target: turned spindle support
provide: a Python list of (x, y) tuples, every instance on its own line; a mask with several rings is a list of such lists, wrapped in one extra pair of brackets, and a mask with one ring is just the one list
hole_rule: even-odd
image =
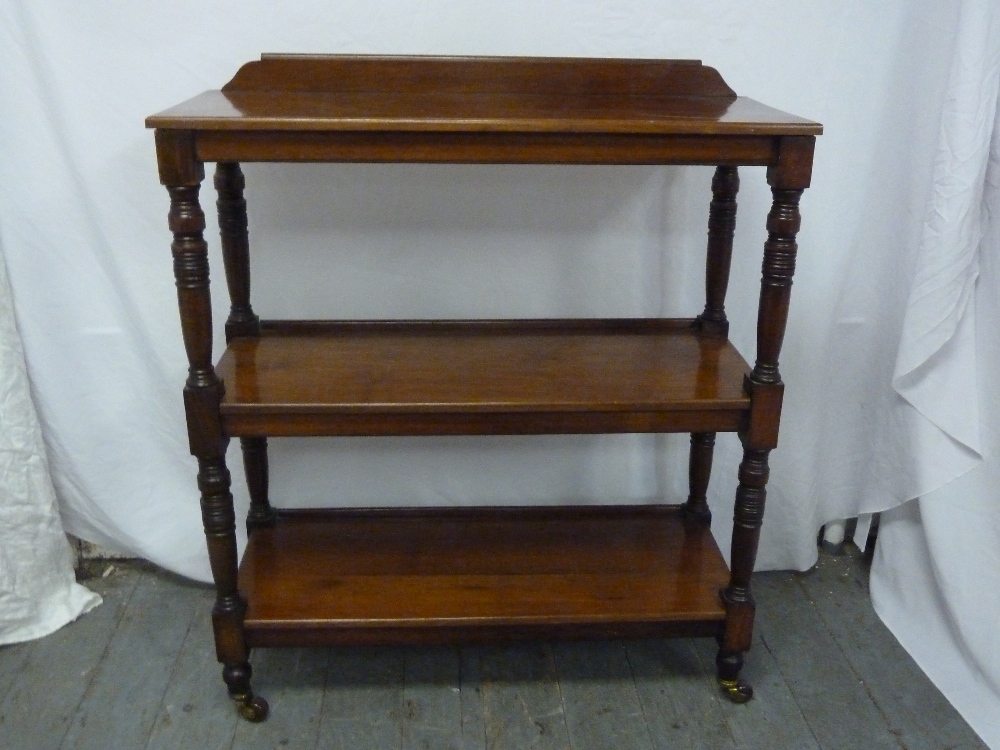
[(711, 512), (707, 503), (707, 490), (710, 478), (716, 437), (716, 433), (692, 433), (690, 444), (689, 473), (689, 496), (684, 507), (685, 516), (691, 520), (707, 525), (711, 522)]
[(230, 476), (224, 459), (229, 440), (223, 433), (219, 409), (224, 390), (212, 364), (212, 320), (207, 245), (204, 239), (205, 217), (199, 202), (199, 193), (205, 170), (196, 155), (192, 135), (186, 131), (156, 130), (156, 141), (160, 178), (170, 195), (169, 226), (173, 236), (172, 251), (183, 338), (189, 366), (184, 392), (190, 451), (197, 458), (202, 517), (216, 594), (212, 615), (218, 660), (224, 664), (224, 679), (241, 715), (256, 722), (266, 717), (266, 702), (254, 696), (250, 687), (249, 651), (244, 638), (243, 619), (246, 606), (238, 591), (238, 557), (233, 500), (230, 490)]
[(776, 385), (781, 383), (778, 361), (783, 341), (787, 319), (797, 251), (796, 236), (800, 226), (800, 216), (798, 206), (803, 190), (772, 187), (773, 203), (767, 220), (768, 238), (765, 244), (757, 332), (757, 357), (750, 379), (755, 384)]
[(737, 211), (737, 196), (740, 184), (737, 166), (717, 166), (712, 183), (713, 198), (710, 204), (706, 261), (706, 304), (703, 313), (698, 317), (699, 327), (705, 333), (727, 336), (729, 324), (725, 312), (725, 300), (728, 287)]
[(735, 702), (743, 702), (752, 698), (752, 687), (739, 681), (739, 673), (743, 663), (743, 654), (750, 648), (755, 607), (751, 586), (751, 578), (755, 561), (766, 497), (766, 485), (769, 471), (767, 462), (769, 451), (746, 448), (739, 472), (739, 485), (737, 490), (730, 567), (731, 571), (729, 584), (721, 595), (727, 614), (724, 631), (721, 638), (717, 661), (719, 683), (729, 698)]
[[(223, 259), (231, 306), (225, 327), (227, 342), (239, 336), (260, 336), (259, 318), (253, 311), (250, 301), (250, 276), (247, 207), (244, 196), (245, 178), (237, 162), (218, 162), (213, 182), (217, 192), (217, 206)], [(268, 498), (268, 471), (267, 442), (265, 437), (244, 437), (240, 440), (250, 500), (250, 506), (246, 521), (248, 533), (260, 528), (274, 526), (276, 517)]]
[(247, 205), (244, 197), (245, 179), (239, 164), (235, 162), (219, 162), (216, 168), (214, 183), (217, 193), (217, 207), (224, 267), (231, 304), (230, 313), (225, 326), (227, 340), (240, 336), (255, 336), (260, 334), (259, 320), (250, 303), (250, 280)]
[[(706, 260), (706, 304), (703, 312), (697, 319), (699, 330), (704, 334), (725, 337), (729, 326), (725, 311), (725, 299), (729, 281), (739, 185), (737, 166), (721, 165), (716, 168), (712, 182), (713, 199), (710, 203)], [(684, 507), (686, 518), (708, 525), (711, 521), (711, 513), (707, 504), (707, 489), (710, 478), (716, 433), (691, 433), (689, 465), (689, 497)]]
[(780, 139), (778, 163), (768, 168), (767, 176), (773, 199), (767, 222), (768, 237), (765, 241), (757, 329), (757, 358), (752, 372), (746, 377), (744, 386), (752, 401), (747, 429), (739, 433), (745, 452), (740, 467), (732, 536), (730, 581), (720, 595), (727, 612), (717, 659), (719, 682), (726, 695), (735, 702), (744, 702), (752, 698), (752, 688), (739, 680), (744, 654), (751, 646), (755, 607), (751, 583), (765, 507), (769, 452), (777, 445), (783, 389), (778, 363), (786, 325), (797, 250), (796, 236), (800, 227), (799, 200), (810, 181), (815, 138), (795, 136)]
[[(737, 166), (720, 165), (716, 168), (712, 183), (713, 198), (710, 204), (706, 261), (706, 304), (703, 313), (697, 318), (699, 330), (705, 335), (727, 336), (729, 326), (725, 311), (725, 299), (729, 281), (737, 208), (736, 199), (740, 184)], [(711, 513), (707, 504), (707, 489), (710, 478), (715, 441), (715, 433), (691, 433), (689, 465), (689, 497), (684, 507), (686, 518), (705, 524), (711, 523)]]
[(246, 522), (248, 534), (258, 529), (273, 526), (276, 522), (276, 514), (269, 502), (268, 496), (269, 478), (267, 447), (267, 439), (263, 437), (245, 437), (240, 439), (243, 456), (244, 467), (250, 499), (250, 505)]
[(249, 650), (244, 639), (243, 622), (246, 605), (238, 591), (237, 568), (238, 554), (235, 531), (235, 515), (232, 496), (230, 492), (231, 478), (223, 458), (211, 459), (199, 459), (198, 483), (202, 494), (201, 508), (211, 567), (217, 593), (212, 615), (218, 660), (223, 664), (223, 678), (241, 716), (250, 721), (263, 721), (269, 710), (266, 701), (253, 693), (250, 682), (252, 670), (248, 660)]

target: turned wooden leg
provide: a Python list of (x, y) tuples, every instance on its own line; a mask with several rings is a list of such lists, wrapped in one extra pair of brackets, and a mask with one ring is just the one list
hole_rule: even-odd
[[(729, 281), (737, 208), (736, 198), (740, 184), (737, 166), (721, 165), (716, 168), (712, 183), (713, 198), (710, 204), (706, 261), (706, 304), (703, 313), (696, 319), (701, 333), (713, 336), (727, 336), (729, 323), (725, 311), (725, 299)], [(716, 434), (712, 433), (692, 433), (689, 463), (689, 496), (684, 508), (685, 517), (708, 525), (711, 521), (711, 513), (707, 504), (706, 494), (710, 477)]]
[(227, 340), (240, 336), (255, 336), (260, 334), (259, 320), (250, 303), (250, 279), (247, 207), (244, 197), (245, 179), (239, 164), (234, 162), (219, 162), (216, 168), (214, 183), (218, 195), (217, 206), (224, 267), (231, 304), (230, 313), (225, 326)]
[(230, 487), (230, 475), (223, 458), (199, 459), (199, 484), (202, 494), (202, 513), (212, 572), (216, 587), (216, 599), (212, 613), (218, 659), (224, 665), (223, 674), (230, 696), (235, 702), (240, 715), (251, 721), (262, 721), (268, 715), (267, 701), (253, 694), (250, 684), (252, 671), (248, 661), (249, 653), (245, 640), (243, 622), (246, 606), (238, 590), (237, 570), (238, 558), (235, 530), (235, 514)]
[(716, 434), (712, 433), (691, 433), (691, 440), (689, 466), (689, 496), (684, 508), (685, 516), (690, 519), (708, 525), (711, 521), (711, 512), (707, 503), (707, 490), (710, 479)]
[[(231, 309), (225, 326), (227, 341), (239, 336), (260, 336), (259, 320), (250, 303), (250, 277), (247, 209), (244, 197), (245, 179), (239, 164), (235, 162), (219, 162), (216, 168), (214, 183), (217, 193), (217, 207), (223, 258)], [(250, 497), (250, 507), (246, 521), (248, 533), (274, 524), (275, 516), (268, 499), (268, 470), (266, 437), (246, 437), (241, 439), (244, 466)]]
[(740, 483), (737, 491), (731, 553), (731, 579), (721, 596), (727, 613), (717, 661), (720, 685), (733, 702), (744, 702), (752, 698), (752, 689), (738, 679), (744, 652), (750, 648), (755, 607), (750, 584), (764, 511), (769, 453), (777, 444), (783, 389), (778, 363), (785, 328), (797, 248), (795, 238), (799, 225), (798, 201), (803, 190), (772, 187), (773, 201), (767, 224), (769, 233), (765, 244), (757, 331), (758, 349), (754, 370), (746, 379), (745, 387), (751, 398), (749, 426), (741, 436), (744, 446), (744, 456), (739, 471)]
[(245, 437), (240, 439), (250, 499), (250, 507), (247, 518), (247, 529), (249, 534), (257, 529), (275, 525), (276, 516), (269, 502), (268, 495), (269, 478), (268, 473), (267, 440), (263, 437)]
[(717, 660), (719, 682), (727, 696), (735, 702), (744, 702), (752, 698), (752, 689), (738, 679), (744, 654), (751, 646), (755, 606), (751, 589), (751, 582), (765, 506), (769, 452), (777, 445), (784, 386), (781, 379), (778, 362), (784, 336), (797, 251), (796, 236), (800, 228), (799, 199), (810, 182), (814, 138), (809, 137), (787, 137), (778, 142), (778, 162), (768, 168), (767, 178), (772, 190), (773, 201), (767, 220), (768, 237), (765, 243), (757, 326), (757, 358), (752, 372), (745, 378), (744, 387), (751, 400), (747, 429), (739, 434), (744, 447), (735, 506), (731, 554), (731, 578), (721, 597), (727, 612)]
[(737, 166), (718, 166), (715, 172), (712, 184), (713, 197), (710, 206), (706, 263), (706, 303), (704, 311), (698, 318), (700, 327), (703, 332), (721, 336), (727, 335), (729, 326), (725, 311), (725, 299), (728, 287), (737, 210), (736, 198), (740, 185)]
[(731, 575), (729, 583), (720, 595), (727, 612), (717, 660), (719, 682), (728, 697), (735, 702), (744, 702), (752, 698), (752, 688), (739, 680), (739, 672), (743, 663), (743, 653), (751, 647), (755, 605), (751, 588), (751, 578), (755, 561), (766, 496), (765, 488), (768, 477), (768, 450), (746, 448), (739, 472), (739, 486), (737, 490), (731, 552)]
[(190, 451), (198, 460), (198, 484), (201, 494), (201, 509), (216, 597), (212, 614), (217, 656), (224, 665), (224, 678), (242, 715), (257, 722), (267, 716), (266, 702), (253, 696), (249, 683), (251, 673), (243, 625), (245, 605), (238, 591), (238, 556), (230, 475), (224, 461), (228, 440), (222, 429), (220, 409), (224, 388), (212, 365), (212, 323), (207, 246), (203, 237), (205, 218), (199, 202), (200, 184), (204, 176), (203, 164), (196, 157), (193, 139), (188, 132), (160, 130), (156, 134), (160, 178), (170, 194), (169, 226), (173, 235), (172, 250), (183, 338), (189, 366), (184, 395)]

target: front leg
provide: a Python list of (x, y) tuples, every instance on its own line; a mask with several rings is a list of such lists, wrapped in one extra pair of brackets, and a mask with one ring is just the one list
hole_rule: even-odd
[(732, 701), (742, 703), (752, 698), (752, 688), (738, 680), (744, 654), (751, 646), (755, 605), (751, 589), (751, 577), (755, 563), (765, 504), (769, 453), (777, 444), (784, 387), (778, 365), (786, 324), (797, 253), (796, 237), (800, 227), (799, 199), (810, 183), (814, 138), (796, 136), (781, 139), (777, 163), (768, 169), (768, 181), (772, 189), (773, 203), (767, 219), (768, 238), (765, 244), (757, 327), (757, 356), (755, 365), (744, 384), (751, 401), (748, 427), (740, 435), (744, 447), (735, 506), (731, 553), (731, 578), (721, 597), (727, 612), (717, 660), (719, 684)]
[(231, 478), (223, 457), (212, 459), (199, 459), (199, 485), (202, 494), (201, 507), (211, 566), (217, 594), (212, 614), (218, 660), (224, 665), (223, 678), (241, 716), (250, 721), (263, 721), (268, 715), (267, 701), (253, 693), (250, 682), (252, 670), (248, 660), (250, 650), (246, 646), (243, 623), (246, 605), (238, 590), (238, 557), (235, 529), (235, 514), (233, 500), (230, 490)]
[(216, 599), (212, 614), (217, 656), (224, 665), (224, 678), (242, 715), (257, 722), (267, 716), (266, 702), (254, 697), (249, 685), (250, 671), (243, 621), (246, 606), (238, 591), (238, 557), (233, 500), (230, 490), (230, 476), (225, 461), (228, 439), (223, 432), (220, 411), (224, 388), (212, 365), (212, 323), (207, 246), (204, 240), (205, 217), (199, 202), (200, 185), (204, 175), (203, 164), (196, 158), (192, 134), (182, 131), (159, 131), (155, 133), (161, 181), (170, 193), (169, 225), (173, 235), (172, 250), (183, 338), (189, 366), (184, 392), (190, 450), (199, 462), (198, 483), (201, 494), (201, 509), (211, 569), (216, 589)]
[(751, 699), (753, 693), (752, 688), (738, 679), (743, 663), (743, 655), (751, 646), (755, 606), (751, 586), (751, 577), (754, 567), (766, 497), (765, 489), (769, 472), (767, 460), (769, 451), (746, 448), (739, 472), (739, 486), (737, 490), (731, 552), (731, 577), (728, 585), (720, 594), (726, 610), (726, 617), (717, 660), (719, 685), (733, 702), (742, 703)]

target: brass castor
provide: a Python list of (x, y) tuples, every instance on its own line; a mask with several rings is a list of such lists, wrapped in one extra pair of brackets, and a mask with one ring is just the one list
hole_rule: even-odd
[(751, 700), (753, 696), (753, 690), (751, 686), (737, 679), (730, 680), (719, 678), (718, 681), (723, 692), (730, 701), (736, 704), (744, 704)]
[(262, 722), (269, 716), (269, 706), (267, 702), (264, 698), (250, 694), (232, 696), (236, 704), (237, 711), (243, 719), (256, 723)]

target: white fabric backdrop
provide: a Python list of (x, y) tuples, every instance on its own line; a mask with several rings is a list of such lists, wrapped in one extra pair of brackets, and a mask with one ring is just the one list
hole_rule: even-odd
[[(1000, 705), (995, 627), (1000, 609), (981, 582), (999, 574), (997, 503), (989, 494), (996, 415), (987, 377), (998, 363), (986, 326), (989, 240), (980, 246), (986, 158), (996, 106), (996, 5), (992, 0), (766, 3), (584, 0), (558, 3), (385, 0), (328, 4), (295, 0), (276, 6), (256, 0), (124, 5), (14, 0), (0, 7), (0, 79), (9, 113), (0, 119), (0, 222), (26, 354), (68, 531), (200, 579), (208, 574), (179, 393), (186, 372), (170, 272), (165, 191), (157, 184), (151, 134), (141, 128), (143, 117), (226, 80), (240, 64), (263, 51), (693, 57), (714, 65), (738, 92), (823, 123), (812, 187), (802, 200), (801, 249), (781, 370), (788, 385), (780, 448), (774, 453), (759, 567), (807, 569), (815, 560), (815, 530), (827, 520), (890, 508), (922, 495), (920, 514), (888, 522), (873, 584), (880, 613), (912, 649), (931, 633), (914, 601), (940, 614), (957, 658), (922, 662), (936, 681), (963, 669), (991, 684), (994, 714)], [(679, 315), (700, 311), (710, 169), (656, 168), (248, 165), (255, 308), (267, 317), (431, 317)], [(684, 436), (572, 436), (517, 438), (271, 440), (275, 504), (433, 504), (679, 500), (685, 495)], [(731, 295), (732, 339), (752, 359), (760, 257), (770, 196), (761, 169), (743, 169)], [(737, 440), (721, 436), (711, 491), (717, 537), (727, 545), (739, 450)], [(1000, 729), (967, 705), (959, 705), (979, 732), (1000, 748)], [(215, 234), (211, 232), (218, 321), (227, 309)], [(979, 516), (964, 515), (953, 495), (974, 505)], [(247, 493), (237, 470), (235, 488), (241, 506)]]
[(989, 2), (963, 2), (951, 57), (947, 95), (939, 102), (940, 126), (932, 188), (923, 217), (923, 231), (892, 383), (905, 402), (897, 406), (910, 428), (900, 432), (914, 441), (918, 485), (909, 491), (917, 498), (884, 514), (872, 579), (872, 598), (878, 612), (918, 662), (993, 748), (1000, 746), (1000, 592), (990, 581), (1000, 572), (1000, 503), (995, 489), (1000, 485), (1000, 402), (994, 385), (1000, 372), (1000, 269), (1000, 124), (1000, 5)]
[(52, 484), (41, 431), (31, 398), (20, 339), (16, 328), (5, 264), (0, 253), (0, 646), (46, 636), (101, 603), (101, 597), (75, 582), (71, 549), (62, 528), (57, 500)]

